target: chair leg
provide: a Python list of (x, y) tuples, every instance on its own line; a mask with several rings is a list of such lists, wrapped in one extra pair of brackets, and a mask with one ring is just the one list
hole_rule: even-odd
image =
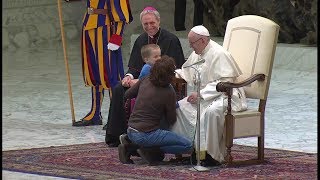
[(264, 137), (262, 136), (260, 137), (258, 137), (258, 160), (262, 161), (260, 162), (264, 161)]
[(227, 147), (227, 153), (225, 157), (226, 165), (229, 166), (232, 164), (233, 158), (231, 154), (231, 147)]
[[(228, 113), (225, 117), (225, 132), (226, 138), (225, 136), (226, 144), (226, 149), (227, 153), (225, 157), (226, 165), (228, 166), (232, 164), (233, 158), (231, 154), (231, 149), (233, 145), (233, 130), (234, 126), (233, 121), (234, 123), (234, 117), (231, 113), (231, 111), (228, 111)], [(231, 102), (230, 103), (231, 105)]]

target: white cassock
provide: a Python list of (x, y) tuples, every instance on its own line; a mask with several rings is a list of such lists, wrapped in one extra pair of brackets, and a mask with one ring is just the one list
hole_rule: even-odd
[[(223, 162), (226, 151), (224, 133), (224, 124), (225, 120), (224, 115), (227, 105), (227, 96), (223, 93), (216, 91), (216, 86), (218, 82), (225, 81), (233, 82), (235, 78), (241, 74), (241, 71), (229, 52), (227, 52), (222, 46), (211, 40), (201, 55), (198, 55), (193, 52), (183, 66), (187, 66), (203, 59), (206, 61), (202, 64), (196, 65), (194, 66), (199, 69), (201, 78), (200, 93), (201, 98), (200, 105), (200, 151), (205, 151), (215, 159), (220, 162)], [(196, 130), (195, 132), (197, 117), (197, 104), (192, 104), (187, 102), (187, 97), (178, 102), (179, 104), (179, 108), (177, 108), (177, 122), (173, 125), (171, 130), (177, 133), (188, 137), (195, 142), (198, 142), (195, 136)], [(247, 108), (246, 98), (243, 89), (233, 89), (232, 104), (232, 111), (241, 111)], [(176, 71), (188, 84), (196, 88), (194, 82), (196, 71), (192, 68), (184, 68), (176, 70)]]

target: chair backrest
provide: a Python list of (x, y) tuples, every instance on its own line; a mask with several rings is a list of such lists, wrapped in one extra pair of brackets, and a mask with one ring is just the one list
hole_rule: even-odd
[(229, 20), (227, 24), (223, 45), (231, 54), (237, 63), (243, 74), (235, 80), (239, 82), (244, 79), (249, 77), (254, 74), (262, 73), (266, 75), (265, 81), (261, 82), (256, 81), (250, 85), (245, 87), (245, 93), (248, 98), (261, 99), (265, 100), (267, 98), (275, 53), (278, 37), (280, 27), (274, 22), (266, 18), (254, 15), (243, 15)]

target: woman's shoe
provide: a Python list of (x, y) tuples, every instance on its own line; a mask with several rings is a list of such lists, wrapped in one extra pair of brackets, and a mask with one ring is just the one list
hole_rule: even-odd
[(123, 144), (120, 144), (118, 147), (119, 160), (124, 164), (131, 164), (135, 163), (130, 159), (130, 154), (128, 150), (127, 145)]

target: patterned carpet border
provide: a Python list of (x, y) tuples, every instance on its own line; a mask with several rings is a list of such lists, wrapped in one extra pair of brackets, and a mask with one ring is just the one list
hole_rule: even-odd
[[(94, 143), (74, 145), (18, 150), (2, 151), (2, 169), (12, 171), (68, 178), (83, 179), (148, 179), (152, 180), (159, 179), (226, 179), (311, 179), (317, 179), (317, 154), (306, 153), (273, 149), (265, 149), (265, 163), (256, 165), (233, 167), (209, 167), (211, 171), (205, 172), (199, 172), (190, 170), (194, 166), (190, 164), (177, 164), (168, 161), (173, 155), (167, 155), (163, 164), (156, 166), (148, 166), (138, 157), (132, 158), (136, 164), (124, 165), (118, 159), (118, 155), (117, 148), (108, 148), (103, 141), (102, 143)], [(252, 147), (238, 145), (234, 145), (233, 150), (233, 155), (235, 159), (252, 158), (256, 157), (256, 148)]]

